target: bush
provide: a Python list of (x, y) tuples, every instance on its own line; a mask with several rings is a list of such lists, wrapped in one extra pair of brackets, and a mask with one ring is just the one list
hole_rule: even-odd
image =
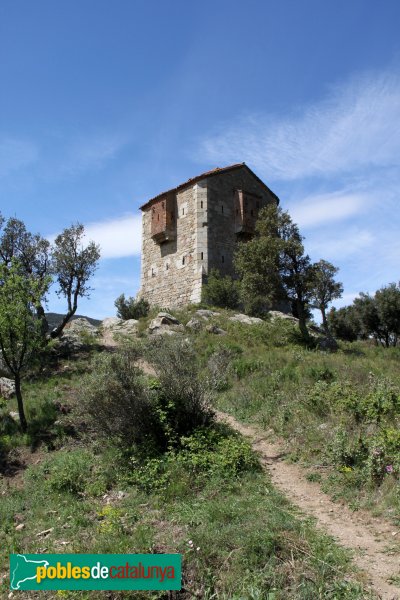
[(205, 426), (211, 423), (213, 419), (213, 414), (210, 403), (210, 390), (206, 378), (202, 376), (198, 357), (192, 345), (187, 341), (177, 337), (161, 336), (149, 342), (146, 352), (147, 358), (155, 370), (159, 385), (155, 390), (158, 415), (164, 426), (165, 433), (169, 439), (169, 443), (175, 443), (178, 438), (184, 435), (188, 435), (197, 428)]
[(33, 466), (29, 468), (27, 474), (28, 480), (32, 485), (36, 482), (46, 486), (52, 491), (57, 492), (67, 492), (75, 495), (79, 495), (83, 494), (90, 479), (91, 472), (94, 462), (93, 454), (86, 450), (77, 450), (73, 451), (62, 451), (51, 457), (38, 466)]
[(207, 365), (209, 373), (209, 380), (211, 388), (217, 391), (223, 391), (229, 388), (229, 379), (230, 365), (233, 354), (229, 347), (222, 346), (218, 348), (213, 352), (208, 360)]
[(206, 380), (200, 376), (200, 369), (193, 349), (184, 341), (172, 338), (165, 339), (161, 337), (149, 344), (147, 355), (156, 372), (157, 378), (147, 381), (137, 366), (139, 355), (137, 350), (128, 345), (111, 355), (101, 355), (94, 360), (92, 373), (86, 379), (84, 390), (84, 407), (90, 419), (92, 429), (101, 437), (109, 440), (128, 451), (133, 449), (146, 456), (155, 455), (176, 444), (180, 436), (189, 434), (196, 428), (209, 424), (212, 420), (212, 413), (208, 399), (208, 388)]
[(239, 435), (225, 427), (217, 425), (209, 428), (199, 428), (189, 436), (183, 436), (179, 441), (179, 451), (173, 450), (167, 452), (162, 458), (152, 458), (144, 462), (137, 462), (133, 459), (134, 471), (130, 474), (129, 479), (147, 491), (158, 489), (163, 489), (167, 490), (169, 486), (174, 487), (179, 476), (175, 476), (177, 472), (188, 474), (189, 479), (188, 483), (197, 485), (212, 476), (233, 479), (244, 473), (261, 471), (261, 466), (256, 454), (252, 449), (250, 443)]
[(136, 364), (138, 357), (137, 351), (131, 347), (125, 347), (110, 355), (100, 355), (94, 360), (92, 373), (86, 379), (84, 387), (84, 407), (90, 418), (92, 428), (99, 436), (110, 440), (127, 449), (136, 446), (146, 444), (154, 449), (163, 445), (163, 432), (151, 392), (144, 384), (142, 374)]
[(139, 319), (148, 315), (150, 308), (148, 301), (143, 298), (136, 300), (132, 297), (128, 297), (126, 300), (124, 293), (116, 299), (114, 304), (117, 309), (117, 316), (123, 320), (134, 319)]
[(202, 302), (211, 306), (215, 306), (234, 309), (238, 307), (239, 303), (239, 284), (228, 275), (223, 277), (217, 269), (212, 269), (209, 274), (207, 282), (202, 291)]

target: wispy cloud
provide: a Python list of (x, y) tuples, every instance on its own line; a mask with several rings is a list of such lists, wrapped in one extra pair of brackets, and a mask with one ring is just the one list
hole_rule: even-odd
[(330, 93), (323, 101), (301, 109), (287, 118), (270, 114), (255, 114), (242, 119), (234, 125), (225, 127), (203, 139), (201, 146), (201, 157), (206, 156), (212, 163), (225, 163), (245, 160), (270, 180), (292, 180), (312, 176), (330, 176), (335, 173), (349, 173), (361, 168), (400, 166), (400, 75), (389, 73), (360, 77), (346, 84), (332, 89)]
[(322, 224), (336, 222), (361, 213), (366, 210), (370, 203), (370, 199), (367, 194), (346, 192), (347, 191), (339, 191), (335, 192), (309, 196), (299, 202), (294, 202), (290, 207), (290, 212), (294, 221), (304, 228), (309, 228), (322, 225)]
[(137, 215), (132, 216), (130, 215), (107, 221), (90, 223), (85, 226), (86, 239), (94, 241), (100, 245), (102, 259), (115, 258), (120, 258), (130, 256), (140, 255), (141, 251), (141, 217)]
[(367, 229), (355, 227), (343, 229), (339, 232), (334, 232), (323, 235), (319, 235), (315, 238), (309, 237), (306, 243), (306, 250), (315, 259), (325, 258), (334, 261), (341, 260), (361, 252), (374, 243), (375, 239), (374, 235)]
[(27, 166), (35, 162), (39, 156), (39, 152), (37, 146), (32, 142), (28, 140), (19, 139), (7, 137), (0, 138), (0, 178), (11, 172)]
[[(134, 256), (140, 256), (141, 252), (141, 215), (126, 215), (115, 219), (89, 223), (85, 225), (85, 243), (93, 241), (100, 245), (101, 259), (113, 259)], [(48, 236), (48, 240), (53, 243), (57, 234)]]
[(81, 136), (71, 141), (66, 144), (65, 155), (61, 160), (61, 170), (67, 173), (71, 173), (102, 168), (108, 162), (114, 159), (126, 144), (127, 140), (122, 136), (115, 134), (103, 134), (92, 136)]

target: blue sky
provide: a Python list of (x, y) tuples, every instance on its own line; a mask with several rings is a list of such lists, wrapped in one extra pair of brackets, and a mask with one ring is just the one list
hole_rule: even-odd
[[(155, 194), (213, 167), (244, 161), (276, 192), (304, 233), (306, 250), (315, 261), (323, 257), (338, 266), (346, 293), (338, 305), (349, 303), (359, 291), (373, 291), (385, 283), (400, 280), (400, 212), (398, 208), (400, 179), (400, 5), (398, 0), (373, 1), (369, 0), (266, 0), (189, 2), (178, 0), (68, 0), (2, 0), (0, 7), (0, 209), (4, 216), (17, 215), (32, 231), (51, 237), (72, 222), (84, 222), (89, 237), (101, 243), (103, 257), (93, 282), (92, 300), (81, 302), (78, 312), (101, 318), (115, 313), (113, 302), (120, 293), (136, 294), (140, 278), (140, 205)], [(62, 311), (64, 305), (52, 294), (48, 309)]]

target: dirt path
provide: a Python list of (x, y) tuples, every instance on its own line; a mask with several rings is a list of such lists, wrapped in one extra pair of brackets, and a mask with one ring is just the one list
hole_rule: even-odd
[(235, 420), (232, 416), (219, 412), (218, 419), (227, 423), (250, 440), (254, 449), (259, 453), (262, 464), (269, 473), (274, 486), (283, 492), (288, 499), (305, 513), (315, 518), (319, 527), (335, 538), (340, 545), (354, 551), (354, 562), (366, 574), (369, 584), (382, 600), (400, 600), (400, 578), (396, 585), (390, 583), (389, 578), (400, 577), (400, 554), (391, 549), (396, 543), (400, 543), (400, 530), (386, 521), (376, 518), (363, 511), (353, 512), (345, 506), (334, 502), (322, 492), (318, 484), (307, 481), (305, 468), (285, 462), (283, 456), (284, 451), (283, 444), (268, 440), (268, 432), (258, 430), (256, 427), (245, 425)]

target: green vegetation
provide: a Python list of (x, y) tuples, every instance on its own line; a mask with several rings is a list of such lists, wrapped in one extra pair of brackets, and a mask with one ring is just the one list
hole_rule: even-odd
[[(256, 382), (265, 377), (277, 391), (282, 382), (294, 381), (288, 361), (310, 356), (305, 368), (310, 386), (320, 380), (335, 383), (337, 367), (327, 364), (331, 357), (307, 350), (298, 344), (299, 331), (287, 322), (248, 326), (228, 321), (229, 312), (215, 318), (228, 333), (224, 336), (214, 336), (204, 331), (142, 343), (141, 339), (115, 353), (98, 352), (95, 346), (66, 360), (57, 358), (24, 384), (29, 427), (25, 436), (12, 429), (12, 419), (5, 419), (15, 400), (3, 405), (1, 439), (10, 452), (2, 466), (5, 476), (1, 482), (0, 527), (1, 564), (6, 565), (9, 552), (79, 552), (83, 553), (182, 552), (184, 564), (183, 590), (175, 598), (307, 600), (314, 598), (357, 600), (369, 598), (351, 567), (348, 554), (315, 529), (312, 521), (301, 516), (271, 485), (250, 445), (228, 427), (215, 423), (208, 405), (212, 395), (217, 396), (217, 403), (247, 419), (258, 418), (261, 406)], [(141, 402), (150, 415), (140, 437), (132, 419), (128, 427), (123, 423), (133, 405), (140, 411)], [(113, 598), (167, 598), (161, 593), (122, 592), (113, 594)], [(100, 593), (47, 593), (46, 598), (99, 598)], [(139, 351), (153, 368), (151, 374), (141, 373), (135, 365)], [(283, 376), (269, 371), (281, 362)], [(194, 314), (192, 309), (177, 315), (183, 320)], [(392, 414), (392, 403), (385, 403), (385, 415)], [(317, 356), (324, 366), (313, 366), (312, 358)], [(1, 590), (7, 595), (8, 580), (4, 579)], [(107, 396), (113, 410), (107, 412)], [(95, 402), (99, 403), (96, 421)]]
[(149, 303), (143, 298), (136, 300), (132, 297), (125, 298), (125, 294), (121, 294), (115, 301), (115, 306), (117, 310), (117, 316), (124, 320), (133, 319), (137, 320), (148, 315), (150, 308)]
[(328, 322), (332, 331), (338, 338), (349, 341), (372, 338), (379, 344), (386, 347), (397, 347), (400, 335), (400, 284), (392, 283), (381, 288), (372, 296), (362, 293), (354, 301), (352, 305), (337, 310), (333, 309), (329, 312)]
[(385, 349), (368, 342), (342, 343), (337, 353), (327, 353), (306, 346), (297, 335), (297, 330), (292, 324), (280, 321), (268, 322), (250, 327), (227, 321), (223, 325), (229, 334), (221, 340), (211, 339), (201, 332), (197, 337), (196, 343), (204, 363), (225, 353), (229, 355), (229, 361), (225, 366), (223, 383), (217, 396), (217, 406), (244, 421), (256, 424), (266, 429), (272, 429), (286, 440), (291, 460), (300, 461), (319, 474), (323, 487), (337, 498), (344, 498), (354, 507), (367, 507), (400, 523), (400, 436), (400, 378), (399, 369), (400, 353), (398, 348)]
[(40, 320), (37, 316), (36, 308), (42, 302), (50, 283), (48, 278), (38, 279), (23, 273), (22, 263), (13, 259), (8, 267), (0, 263), (0, 339), (1, 361), (14, 378), (20, 423), (22, 431), (26, 432), (27, 426), (21, 389), (21, 379), (24, 373), (43, 346), (43, 339)]
[(239, 304), (240, 287), (238, 282), (227, 275), (223, 277), (217, 269), (212, 269), (209, 274), (207, 279), (207, 283), (202, 290), (202, 301), (207, 305), (226, 308), (237, 308)]
[(11, 268), (14, 262), (18, 261), (20, 268), (20, 275), (34, 281), (41, 289), (45, 289), (55, 280), (58, 286), (56, 292), (59, 297), (65, 298), (67, 305), (67, 309), (65, 314), (48, 336), (48, 324), (43, 306), (44, 298), (36, 299), (36, 313), (42, 324), (42, 333), (44, 341), (53, 338), (57, 338), (61, 335), (64, 328), (76, 312), (79, 298), (90, 296), (90, 290), (89, 282), (97, 266), (100, 256), (100, 247), (93, 242), (83, 245), (85, 233), (83, 225), (78, 223), (65, 229), (56, 237), (53, 245), (38, 234), (33, 234), (27, 230), (25, 224), (17, 218), (10, 218), (6, 221), (0, 212), (0, 264), (6, 271)]

